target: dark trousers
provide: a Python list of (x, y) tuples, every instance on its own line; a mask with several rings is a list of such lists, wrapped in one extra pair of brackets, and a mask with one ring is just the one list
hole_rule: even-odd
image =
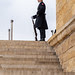
[(39, 29), (40, 31), (40, 40), (43, 39), (47, 38), (46, 37), (45, 29)]

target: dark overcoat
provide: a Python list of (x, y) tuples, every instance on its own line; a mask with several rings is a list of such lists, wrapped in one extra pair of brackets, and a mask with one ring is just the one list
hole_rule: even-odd
[(34, 20), (36, 17), (35, 26), (36, 28), (41, 29), (48, 29), (48, 28), (45, 16), (45, 11), (46, 7), (44, 3), (42, 2), (41, 2), (38, 7), (37, 14), (33, 16)]

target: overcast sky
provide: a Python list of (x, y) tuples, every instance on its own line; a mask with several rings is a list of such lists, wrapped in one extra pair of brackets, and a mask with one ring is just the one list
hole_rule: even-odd
[[(8, 40), (8, 29), (12, 28), (11, 27), (11, 23), (10, 20), (13, 19), (14, 21), (14, 40), (26, 40), (30, 41), (31, 40), (35, 40), (34, 35), (33, 25), (32, 23), (31, 16), (35, 15), (37, 10), (38, 4), (37, 0), (0, 0), (0, 40)], [(46, 5), (46, 17), (49, 29), (46, 31), (47, 36), (46, 34), (46, 40), (47, 40), (51, 37), (52, 33), (51, 35), (51, 30), (54, 30), (56, 27), (56, 0), (44, 0), (44, 2)], [(39, 31), (37, 29), (38, 36), (38, 40), (39, 38)]]

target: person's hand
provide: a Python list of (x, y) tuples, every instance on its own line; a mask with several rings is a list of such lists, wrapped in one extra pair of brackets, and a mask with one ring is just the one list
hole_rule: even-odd
[(31, 18), (32, 19), (34, 19), (33, 15)]
[(30, 18), (34, 19), (38, 16), (36, 15), (35, 15)]

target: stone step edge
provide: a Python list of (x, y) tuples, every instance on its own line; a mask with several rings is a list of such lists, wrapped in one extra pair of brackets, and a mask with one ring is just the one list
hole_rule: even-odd
[[(46, 69), (36, 68), (0, 68), (0, 70), (7, 71), (14, 71), (12, 72), (17, 71), (42, 71)], [(52, 69), (55, 73), (58, 72), (56, 73), (61, 72), (63, 73), (63, 70), (61, 69), (56, 68), (58, 69), (49, 68), (51, 69), (47, 69), (45, 70), (52, 71)]]
[(48, 56), (56, 56), (56, 57), (58, 56), (54, 53), (49, 53), (43, 52), (45, 53), (39, 52), (0, 52), (0, 55), (32, 55), (36, 56), (34, 55), (40, 56), (38, 55), (42, 56), (40, 55), (45, 56), (47, 55)]
[(40, 52), (38, 53), (43, 52), (52, 53), (56, 53), (55, 52), (50, 50), (44, 49), (39, 50), (37, 49), (38, 50), (34, 49), (31, 50), (25, 49), (26, 50), (22, 49), (0, 49), (0, 52)]
[(51, 69), (49, 68), (58, 69), (63, 69), (59, 66), (61, 65), (53, 66), (55, 65), (11, 65), (1, 64), (0, 67), (3, 68), (40, 68), (38, 69), (43, 68), (44, 68)]
[(23, 59), (26, 58), (39, 58), (37, 59), (41, 58), (45, 58), (54, 59), (59, 59), (55, 56), (53, 56), (45, 55), (47, 56), (43, 55), (13, 55), (15, 56), (11, 55), (0, 55), (0, 58), (20, 58), (18, 59), (23, 58)]

